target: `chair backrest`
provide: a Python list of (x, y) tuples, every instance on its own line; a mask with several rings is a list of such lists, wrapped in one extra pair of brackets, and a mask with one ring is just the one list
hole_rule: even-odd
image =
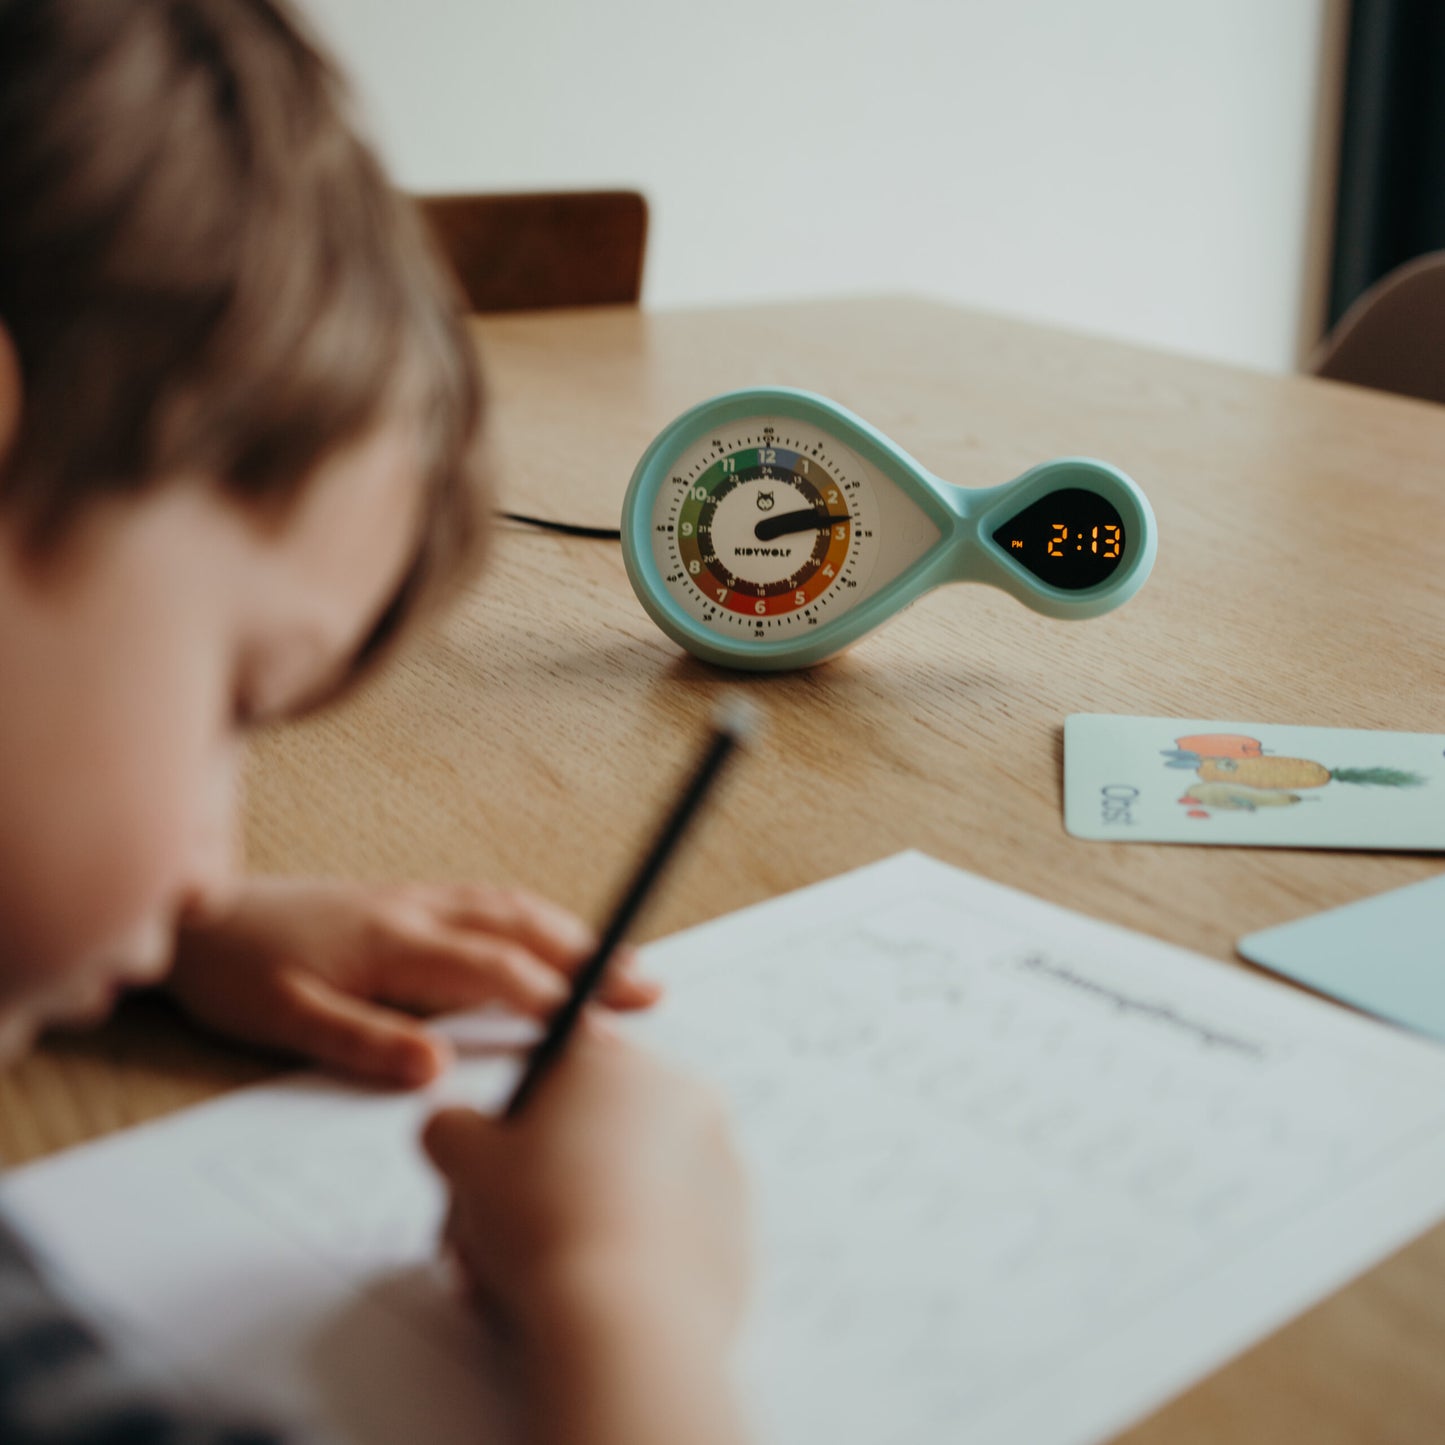
[(1311, 361), (1310, 368), (1316, 375), (1439, 402), (1445, 402), (1445, 251), (1436, 251), (1395, 268), (1357, 299), (1327, 336)]
[(640, 296), (647, 227), (647, 207), (643, 195), (629, 191), (416, 197), (419, 208), (459, 278), (474, 312), (491, 312), (596, 305), (636, 305)]

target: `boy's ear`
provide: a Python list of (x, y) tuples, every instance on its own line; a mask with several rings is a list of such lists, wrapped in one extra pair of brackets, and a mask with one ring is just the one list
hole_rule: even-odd
[(2, 472), (19, 430), (22, 404), (22, 382), (18, 356), (5, 323), (0, 319), (0, 472)]

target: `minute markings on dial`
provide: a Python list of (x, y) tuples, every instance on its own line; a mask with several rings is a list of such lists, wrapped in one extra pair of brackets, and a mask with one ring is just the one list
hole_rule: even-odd
[[(765, 480), (788, 483), (815, 504), (805, 510), (813, 516), (821, 516), (825, 508), (824, 499), (810, 479), (765, 464), (736, 469), (714, 487), (698, 513), (696, 525), (696, 539), (711, 573), (725, 586), (741, 595), (761, 599), (785, 595), (795, 590), (798, 578), (791, 576), (768, 582), (739, 577), (720, 557), (713, 539), (713, 523), (719, 505), (737, 489), (752, 481)], [(829, 551), (829, 534), (820, 525), (810, 555), (803, 563), (802, 573), (810, 578), (823, 564)]]
[[(675, 456), (670, 479), (675, 488), (659, 495), (662, 526), (656, 528), (655, 553), (677, 603), (697, 621), (713, 629), (768, 635), (819, 622), (819, 610), (846, 611), (847, 601), (833, 595), (839, 588), (859, 586), (873, 560), (868, 548), (876, 521), (867, 475), (857, 476), (858, 459), (838, 454), (824, 439), (784, 426), (747, 425), (724, 439), (717, 436)], [(784, 523), (776, 534), (756, 532), (760, 520)]]

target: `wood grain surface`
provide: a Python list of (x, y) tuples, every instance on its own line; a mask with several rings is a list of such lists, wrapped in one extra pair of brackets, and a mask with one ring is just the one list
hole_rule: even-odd
[[(1128, 470), (1152, 497), (1160, 532), (1158, 565), (1142, 592), (1121, 610), (1090, 623), (1051, 622), (988, 588), (961, 586), (933, 594), (843, 656), (804, 674), (747, 678), (692, 662), (655, 629), (631, 594), (616, 544), (499, 527), (487, 570), (439, 627), (342, 710), (258, 742), (246, 821), (252, 868), (370, 878), (479, 878), (528, 885), (599, 919), (698, 743), (714, 698), (733, 687), (761, 704), (771, 720), (767, 744), (736, 768), (643, 927), (653, 938), (908, 847), (1222, 960), (1241, 934), (1426, 877), (1441, 865), (1425, 856), (1089, 843), (1067, 837), (1061, 815), (1062, 721), (1069, 712), (1096, 711), (1445, 732), (1445, 408), (1311, 379), (1254, 374), (908, 299), (869, 299), (686, 313), (617, 309), (489, 319), (476, 325), (488, 374), (503, 505), (572, 521), (615, 526), (626, 481), (649, 439), (679, 411), (711, 393), (751, 384), (793, 384), (828, 394), (877, 425), (938, 475), (967, 486), (994, 485), (1055, 454), (1097, 455)], [(1438, 1228), (1128, 1434), (1131, 1445), (1217, 1441), (1373, 1445), (1445, 1439), (1445, 1229)], [(0, 1082), (0, 1154), (20, 1161), (271, 1073), (277, 1062), (194, 1034), (157, 999), (138, 999), (92, 1036), (51, 1039)]]

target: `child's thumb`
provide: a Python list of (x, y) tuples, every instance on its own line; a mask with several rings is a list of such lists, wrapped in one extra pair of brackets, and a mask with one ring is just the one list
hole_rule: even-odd
[(497, 1127), (494, 1122), (474, 1110), (458, 1106), (443, 1108), (430, 1118), (423, 1129), (421, 1141), (428, 1156), (441, 1173), (450, 1180), (455, 1180), (459, 1174), (473, 1167), (488, 1155)]

